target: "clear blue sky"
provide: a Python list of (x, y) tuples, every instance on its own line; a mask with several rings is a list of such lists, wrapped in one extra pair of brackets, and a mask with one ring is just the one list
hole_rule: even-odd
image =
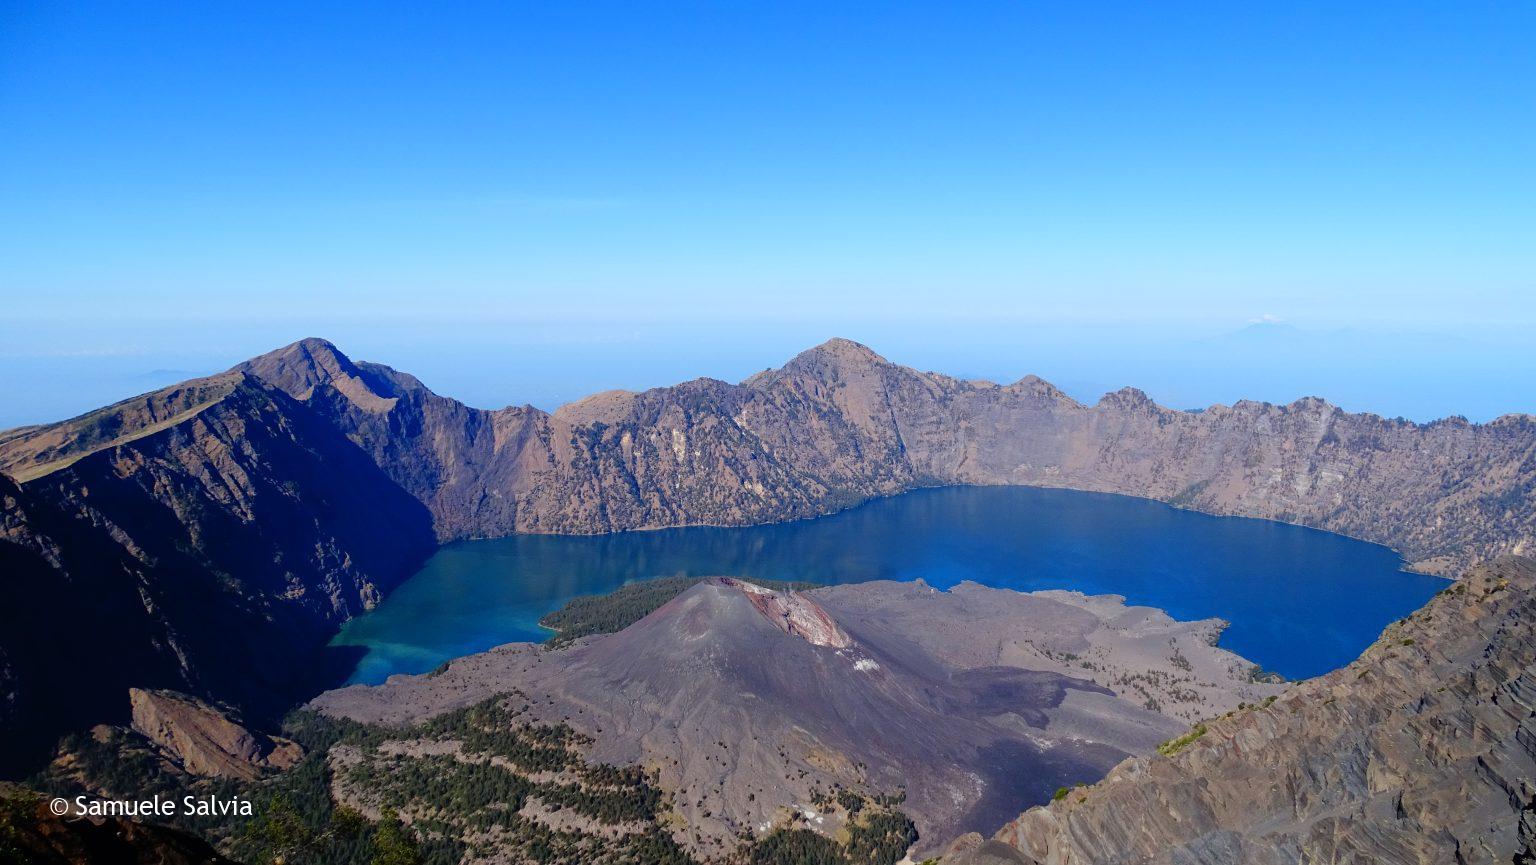
[[(59, 417), (187, 371), (205, 372), (303, 335), (328, 335), (353, 353), (419, 372), (436, 389), (483, 405), (556, 403), (599, 387), (643, 387), (703, 373), (733, 379), (833, 334), (857, 338), (903, 362), (995, 379), (1040, 372), (1092, 399), (1098, 389), (1136, 383), (1173, 405), (1322, 393), (1352, 407), (1417, 417), (1536, 410), (1530, 342), (1536, 298), (1536, 3), (853, 3), (373, 4), (339, 3), (73, 4), (0, 2), (0, 426)], [(1298, 328), (1284, 337), (1230, 335), (1265, 315)]]

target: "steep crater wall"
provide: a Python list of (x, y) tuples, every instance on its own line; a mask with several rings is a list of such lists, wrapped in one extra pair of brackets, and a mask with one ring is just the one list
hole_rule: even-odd
[(848, 340), (833, 340), (738, 385), (705, 379), (639, 393), (610, 392), (549, 413), (525, 406), (487, 412), (435, 394), (414, 378), (381, 365), (353, 362), (325, 340), (309, 339), (249, 361), (227, 373), (158, 391), (62, 423), (0, 432), (0, 560), (5, 566), (0, 635), (0, 732), (15, 733), (0, 764), (66, 730), (117, 717), (127, 687), (171, 688), (231, 703), (260, 718), (315, 692), (336, 670), (315, 664), (328, 635), (415, 570), (437, 541), (525, 532), (590, 533), (696, 524), (743, 525), (817, 516), (875, 497), (937, 484), (1023, 484), (1131, 494), (1210, 512), (1297, 522), (1391, 545), (1420, 570), (1452, 575), (1469, 563), (1536, 547), (1536, 419), (1513, 415), (1481, 426), (1455, 418), (1425, 425), (1348, 413), (1314, 398), (1283, 406), (1246, 402), (1194, 412), (1170, 410), (1129, 389), (1084, 406), (1033, 376), (1006, 386), (908, 370)]

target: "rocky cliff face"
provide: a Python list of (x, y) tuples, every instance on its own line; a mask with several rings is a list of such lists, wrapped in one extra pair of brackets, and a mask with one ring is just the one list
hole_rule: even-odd
[[(737, 385), (705, 379), (639, 393), (604, 393), (549, 414), (527, 406), (486, 412), (433, 393), (413, 377), (376, 364), (353, 362), (325, 341), (311, 338), (255, 359), (228, 372), (129, 400), (70, 421), (0, 433), (0, 626), (0, 726), (50, 735), (117, 718), (126, 687), (174, 688), (265, 713), (324, 682), (315, 657), (336, 623), (366, 608), (417, 566), (437, 540), (531, 532), (589, 533), (692, 524), (740, 525), (812, 516), (917, 486), (952, 483), (1045, 485), (1148, 496), (1201, 510), (1299, 522), (1393, 545), (1420, 569), (1451, 575), (1472, 561), (1536, 549), (1536, 418), (1510, 416), (1481, 426), (1454, 419), (1423, 425), (1346, 413), (1317, 399), (1280, 406), (1246, 402), (1196, 413), (1168, 410), (1129, 389), (1084, 406), (1032, 376), (1005, 387), (897, 367), (859, 344), (836, 339)], [(60, 631), (91, 637), (59, 642)]]
[(1043, 865), (1169, 865), (1179, 863), (1262, 865), (1303, 862), (1508, 863), (1530, 854), (1532, 803), (1536, 800), (1536, 567), (1530, 559), (1507, 558), (1479, 566), (1417, 613), (1390, 628), (1358, 661), (1332, 674), (1302, 683), (1275, 700), (1210, 721), (1167, 743), (1159, 754), (1125, 761), (1101, 782), (1024, 814), (1004, 828), (992, 845), (961, 844), (945, 863), (1015, 862)]
[(740, 590), (758, 612), (784, 633), (800, 637), (813, 645), (834, 648), (851, 648), (854, 643), (837, 623), (825, 610), (803, 593), (795, 591), (776, 591), (745, 581), (723, 578), (722, 585)]
[(172, 688), (218, 698), (268, 718), (335, 679), (338, 667), (327, 668), (321, 650), (337, 623), (366, 608), (416, 566), (434, 546), (429, 514), (332, 426), (282, 392), (241, 373), (185, 387), (198, 396), (178, 401), (161, 392), (72, 422), (9, 438), (0, 451), (25, 484), (0, 477), (0, 659), (0, 727), (7, 737), (0, 768), (13, 771), (45, 753), (60, 733), (97, 723), (126, 721), (124, 696), (131, 686)]
[(412, 377), (376, 364), (353, 364), (323, 340), (307, 340), (242, 365), (246, 373), (279, 388), (329, 422), (370, 455), (389, 476), (430, 508), (440, 539), (495, 536), (518, 532), (586, 533), (700, 523), (745, 524), (811, 516), (869, 496), (855, 491), (839, 497), (824, 482), (801, 475), (795, 466), (771, 455), (751, 432), (732, 419), (752, 395), (751, 389), (705, 379), (641, 394), (605, 394), (549, 414), (527, 406), (483, 411), (434, 394)]
[(302, 756), (302, 748), (293, 742), (250, 729), (224, 711), (190, 696), (170, 691), (154, 691), (135, 688), (129, 692), (133, 730), (155, 745), (180, 768), (190, 774), (203, 777), (224, 777), (250, 781), (267, 772), (291, 768)]
[(1283, 406), (1246, 402), (1191, 413), (1163, 408), (1131, 388), (1084, 406), (1033, 376), (1004, 387), (897, 367), (859, 344), (836, 339), (737, 385), (706, 379), (640, 393), (609, 392), (566, 406), (552, 415), (527, 407), (482, 412), (434, 394), (414, 378), (375, 364), (353, 364), (322, 340), (308, 340), (250, 362), (241, 368), (311, 408), (369, 454), (388, 475), (430, 508), (440, 538), (493, 536), (522, 531), (584, 533), (693, 524), (741, 525), (811, 516), (917, 486), (955, 483), (1057, 486), (1155, 498), (1204, 511), (1297, 522), (1391, 545), (1422, 570), (1453, 576), (1473, 561), (1536, 548), (1536, 418), (1512, 415), (1481, 426), (1454, 418), (1423, 425), (1346, 412), (1315, 398)]

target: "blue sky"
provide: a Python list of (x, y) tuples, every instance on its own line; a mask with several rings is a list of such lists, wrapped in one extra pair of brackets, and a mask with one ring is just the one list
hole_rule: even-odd
[[(1536, 410), (1529, 336), (1536, 314), (1536, 12), (1532, 3), (1394, 4), (685, 4), (24, 4), (0, 0), (0, 426), (58, 418), (187, 372), (207, 372), (304, 335), (328, 335), (352, 353), (415, 371), (438, 390), (482, 405), (555, 404), (597, 388), (651, 386), (701, 374), (735, 379), (834, 334), (863, 340), (896, 360), (970, 376), (1047, 375), (1085, 398), (1130, 383), (1175, 406), (1320, 393), (1350, 407), (1419, 418)], [(1289, 327), (1245, 331), (1266, 316)]]

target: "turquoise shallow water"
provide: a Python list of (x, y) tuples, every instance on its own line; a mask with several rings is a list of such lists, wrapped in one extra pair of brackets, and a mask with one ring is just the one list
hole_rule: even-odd
[(1012, 487), (961, 487), (914, 491), (820, 519), (745, 528), (688, 528), (594, 536), (526, 536), (447, 544), (376, 609), (348, 623), (332, 643), (366, 650), (350, 681), (377, 684), (393, 673), (424, 673), (446, 660), (512, 641), (539, 641), (549, 636), (536, 621), (574, 596), (606, 592), (629, 581), (659, 576), (735, 575), (832, 583), (919, 578), (944, 589), (964, 580), (1022, 590), (1053, 588), (1124, 595), (1133, 603), (1159, 607), (1184, 620), (1220, 616), (1233, 624), (1220, 643), (1266, 668), (1294, 678), (1317, 675), (1352, 661), (1386, 624), (1421, 606), (1446, 581), (1400, 570), (1400, 558), (1384, 547), (1324, 532), (1266, 521), (1204, 515), (1145, 500), (1104, 494)]

